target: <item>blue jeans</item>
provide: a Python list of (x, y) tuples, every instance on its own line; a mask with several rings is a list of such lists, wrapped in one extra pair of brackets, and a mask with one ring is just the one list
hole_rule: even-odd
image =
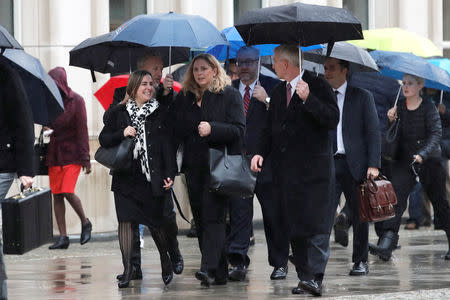
[[(7, 299), (6, 271), (3, 256), (3, 250), (2, 241), (1, 237), (2, 233), (0, 229), (0, 299)], [(4, 199), (14, 179), (15, 173), (0, 173), (0, 205)], [(0, 213), (1, 215), (1, 208)], [(0, 226), (1, 229), (1, 223)]]
[(421, 224), (422, 220), (422, 208), (423, 194), (423, 190), (422, 186), (420, 182), (418, 182), (414, 187), (412, 191), (409, 196), (409, 210), (408, 208), (409, 217), (408, 222), (412, 223), (413, 222), (418, 226)]

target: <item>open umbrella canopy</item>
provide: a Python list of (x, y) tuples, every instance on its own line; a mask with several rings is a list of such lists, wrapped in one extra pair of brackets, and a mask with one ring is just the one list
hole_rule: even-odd
[[(117, 88), (123, 87), (127, 85), (130, 74), (125, 75), (120, 75), (111, 77), (107, 82), (94, 93), (94, 96), (97, 98), (104, 109), (107, 110), (113, 102), (113, 98), (116, 87)], [(176, 92), (180, 92), (181, 86), (178, 82), (174, 81), (173, 88)], [(163, 82), (164, 78), (161, 78), (161, 83)]]
[[(375, 62), (368, 52), (362, 48), (358, 47), (347, 42), (339, 42), (335, 43), (329, 56), (333, 58), (349, 61), (349, 72), (369, 72), (378, 71), (378, 68)], [(323, 64), (327, 57), (327, 49), (322, 49), (306, 52), (304, 54), (304, 59), (310, 61)]]
[(115, 31), (96, 37), (87, 39), (70, 51), (70, 65), (84, 68), (104, 73), (113, 73), (128, 72), (136, 68), (136, 59), (150, 47), (160, 54), (163, 60), (164, 66), (188, 61), (190, 57), (190, 48), (196, 49), (201, 48), (205, 49), (218, 44), (228, 44), (224, 36), (207, 20), (199, 16), (180, 14), (171, 12), (164, 14), (139, 15), (121, 25)]
[(275, 6), (249, 11), (245, 13), (235, 26), (238, 31), (247, 45), (268, 44), (294, 44), (304, 46), (308, 46), (323, 43), (331, 43), (344, 40), (359, 39), (363, 38), (361, 25), (359, 20), (347, 9), (327, 6), (312, 5), (300, 3), (294, 3), (289, 5)]
[(378, 66), (382, 75), (401, 80), (404, 74), (411, 74), (425, 79), (425, 87), (434, 88), (434, 89), (450, 91), (450, 74), (444, 70), (434, 65), (426, 60), (411, 53), (385, 51), (378, 50), (370, 52), (370, 54)]
[(415, 33), (398, 28), (386, 28), (382, 29), (363, 30), (364, 40), (350, 41), (353, 44), (367, 49), (402, 52), (410, 52), (418, 56), (425, 57), (438, 56), (442, 56), (442, 51), (430, 40)]
[(428, 59), (429, 62), (445, 70), (450, 74), (450, 59), (446, 58), (436, 58), (434, 59)]
[(17, 42), (14, 38), (4, 27), (0, 25), (0, 44), (1, 52), (3, 52), (5, 48), (8, 48), (19, 49), (23, 50), (22, 46)]
[(1, 54), (0, 59), (9, 65), (17, 71), (23, 82), (27, 97), (33, 113), (34, 123), (44, 125), (50, 125), (64, 110), (64, 106), (62, 98), (58, 88), (56, 84), (53, 80), (47, 73), (38, 59), (28, 54), (22, 50), (10, 49), (6, 49), (2, 56)]

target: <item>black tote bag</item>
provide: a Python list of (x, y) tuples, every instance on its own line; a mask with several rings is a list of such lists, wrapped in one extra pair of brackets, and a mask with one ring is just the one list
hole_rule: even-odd
[(242, 154), (238, 155), (228, 155), (226, 146), (224, 150), (219, 150), (212, 148), (209, 149), (210, 177), (210, 190), (219, 194), (242, 198), (252, 197), (256, 183), (256, 174), (250, 170), (250, 158)]
[(95, 160), (104, 166), (112, 170), (118, 171), (123, 170), (130, 170), (132, 163), (132, 153), (134, 145), (134, 141), (133, 138), (126, 137), (119, 145), (113, 147), (105, 148), (101, 146), (98, 149), (95, 154)]
[(387, 130), (386, 135), (383, 141), (382, 146), (382, 154), (383, 158), (389, 161), (394, 161), (398, 159), (399, 145), (398, 131), (399, 129), (400, 119), (397, 115), (397, 117)]
[(33, 161), (34, 165), (33, 167), (35, 175), (48, 175), (48, 167), (46, 164), (46, 159), (48, 147), (48, 143), (44, 143), (43, 136), (43, 128), (42, 128), (38, 139), (38, 143), (34, 145), (34, 157)]

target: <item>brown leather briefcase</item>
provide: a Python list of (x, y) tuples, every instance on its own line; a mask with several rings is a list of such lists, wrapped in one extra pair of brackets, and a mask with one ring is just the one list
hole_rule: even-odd
[(383, 175), (381, 175), (375, 179), (372, 177), (361, 184), (358, 189), (359, 211), (359, 218), (361, 222), (377, 222), (389, 219), (395, 216), (395, 211), (394, 207), (397, 203), (397, 198), (392, 185)]

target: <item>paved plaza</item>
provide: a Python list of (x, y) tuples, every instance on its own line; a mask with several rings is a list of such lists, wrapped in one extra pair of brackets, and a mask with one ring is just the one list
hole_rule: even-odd
[[(48, 250), (46, 245), (20, 256), (6, 254), (9, 299), (15, 300), (30, 299), (169, 299), (303, 299), (310, 297), (301, 295), (291, 295), (291, 288), (298, 284), (293, 264), (289, 264), (288, 280), (272, 281), (268, 278), (272, 270), (267, 261), (267, 250), (263, 230), (255, 230), (256, 245), (250, 249), (249, 255), (252, 260), (246, 282), (230, 282), (225, 286), (202, 287), (193, 275), (199, 268), (200, 256), (196, 239), (179, 236), (180, 245), (185, 261), (185, 269), (182, 275), (175, 276), (169, 287), (164, 287), (160, 274), (159, 255), (150, 236), (145, 236), (145, 247), (142, 251), (143, 260), (142, 265), (144, 279), (140, 281), (133, 281), (129, 288), (119, 290), (115, 278), (122, 270), (119, 246), (114, 234), (94, 237), (93, 241), (83, 246), (73, 240), (68, 250)], [(324, 299), (450, 299), (450, 262), (443, 259), (448, 247), (444, 231), (436, 231), (429, 227), (425, 227), (417, 231), (400, 231), (400, 250), (396, 250), (391, 261), (383, 262), (373, 256), (369, 256), (370, 274), (364, 277), (349, 277), (348, 273), (351, 267), (351, 242), (346, 249), (332, 242), (331, 254), (324, 281)], [(376, 242), (374, 230), (370, 232), (370, 242)]]

